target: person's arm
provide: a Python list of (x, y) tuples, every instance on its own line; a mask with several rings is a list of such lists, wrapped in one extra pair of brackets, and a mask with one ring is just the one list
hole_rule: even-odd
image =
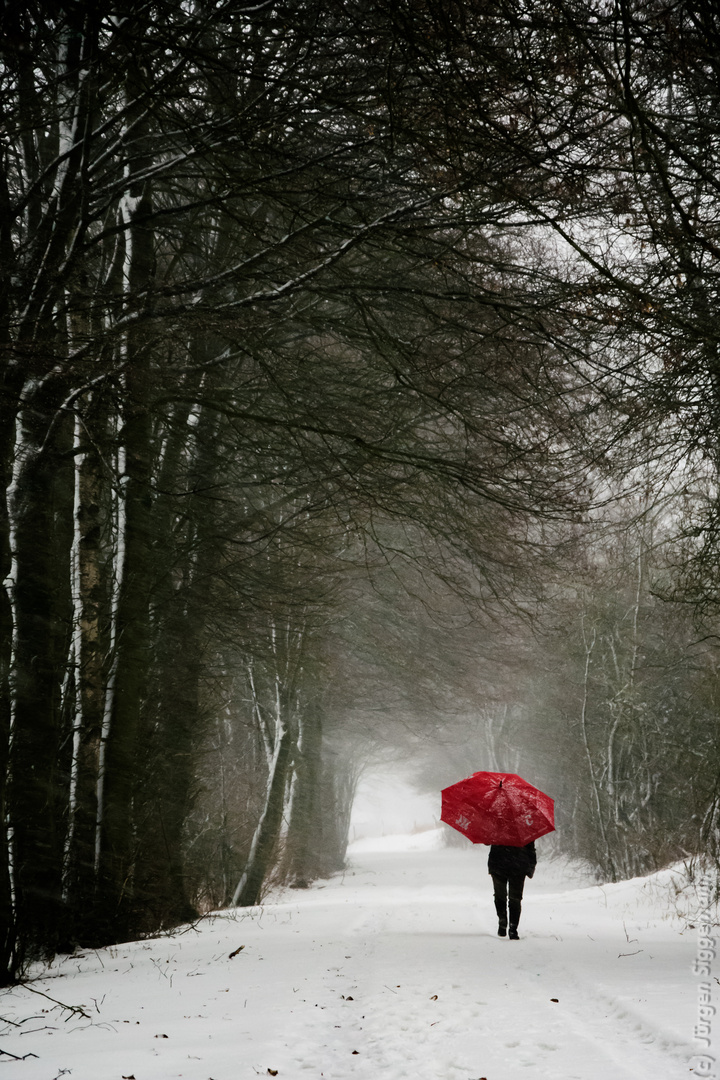
[(530, 867), (527, 876), (532, 878), (534, 874), (537, 861), (537, 856), (534, 842), (527, 845), (528, 859)]

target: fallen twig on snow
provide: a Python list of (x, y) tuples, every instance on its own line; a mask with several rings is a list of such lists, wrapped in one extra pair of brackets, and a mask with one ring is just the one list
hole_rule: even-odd
[(91, 1018), (82, 1006), (78, 1006), (68, 1005), (26, 984), (22, 984), (26, 990), (44, 997), (63, 1009), (73, 1014), (78, 1014), (91, 1021)]

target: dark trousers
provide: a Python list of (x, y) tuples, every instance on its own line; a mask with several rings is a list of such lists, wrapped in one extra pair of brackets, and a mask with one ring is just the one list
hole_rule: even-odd
[(499, 921), (502, 926), (507, 926), (509, 913), (509, 925), (514, 928), (518, 926), (521, 913), (521, 903), (523, 894), (525, 875), (521, 874), (497, 875), (493, 874), (494, 900)]

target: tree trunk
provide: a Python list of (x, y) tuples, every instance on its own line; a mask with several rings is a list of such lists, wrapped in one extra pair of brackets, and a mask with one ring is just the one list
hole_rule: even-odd
[(142, 800), (136, 808), (137, 830), (137, 856), (135, 886), (138, 905), (142, 910), (140, 929), (150, 930), (160, 927), (170, 927), (197, 917), (197, 913), (188, 899), (185, 884), (182, 840), (185, 821), (190, 807), (196, 766), (194, 755), (197, 744), (200, 711), (199, 692), (201, 678), (200, 643), (197, 626), (191, 626), (192, 613), (176, 612), (172, 620), (163, 622), (164, 648), (157, 659), (160, 666), (157, 711), (153, 717), (152, 730), (143, 741), (152, 756), (143, 786)]
[[(121, 442), (124, 452), (124, 474), (121, 478), (124, 526), (124, 547), (116, 619), (116, 650), (110, 714), (103, 755), (102, 804), (99, 811), (98, 918), (105, 927), (104, 933), (115, 939), (131, 930), (133, 915), (132, 879), (135, 848), (133, 804), (137, 770), (137, 742), (150, 665), (150, 592), (152, 585), (153, 546), (151, 432), (150, 399), (152, 384), (149, 340), (137, 324), (127, 332), (124, 345), (126, 373)], [(152, 203), (147, 184), (131, 184), (121, 204), (124, 223), (126, 311), (131, 314), (149, 306), (149, 293), (155, 273), (154, 238), (150, 223)], [(128, 82), (128, 128), (142, 108), (137, 99), (142, 91), (139, 69), (133, 64)], [(143, 121), (138, 119), (133, 135), (140, 162), (150, 163), (150, 132), (141, 130)]]
[(11, 711), (10, 671), (12, 654), (13, 622), (11, 599), (5, 582), (9, 582), (12, 568), (12, 556), (7, 493), (11, 482), (15, 424), (14, 413), (6, 406), (0, 413), (0, 581), (0, 640), (0, 820), (3, 832), (0, 844), (0, 985), (12, 983), (17, 975), (19, 963), (18, 946), (10, 874), (10, 850), (6, 834), (9, 809), (8, 804), (8, 777), (10, 746)]
[[(217, 413), (203, 408), (190, 425), (189, 404), (176, 412), (166, 444), (159, 487), (162, 494), (156, 505), (155, 549), (156, 587), (153, 605), (153, 656), (156, 675), (152, 714), (146, 717), (146, 744), (153, 754), (144, 783), (142, 821), (138, 821), (137, 889), (146, 912), (157, 925), (172, 926), (198, 915), (188, 898), (185, 883), (183, 851), (183, 829), (192, 804), (196, 765), (195, 757), (202, 725), (201, 687), (205, 667), (204, 654), (207, 623), (213, 596), (213, 578), (221, 560), (221, 548), (216, 537), (216, 504), (202, 493), (214, 491), (218, 479), (216, 449), (219, 421)], [(189, 520), (183, 541), (175, 537), (178, 513), (185, 514)], [(172, 493), (185, 488), (194, 493), (178, 502)], [(196, 346), (196, 360), (205, 358), (202, 344)]]
[(284, 879), (298, 887), (304, 887), (319, 874), (321, 869), (322, 817), (322, 789), (323, 774), (322, 751), (322, 718), (318, 704), (306, 704), (299, 710), (298, 723), (298, 745), (296, 751), (294, 787), (290, 819), (287, 836), (284, 873)]
[(101, 733), (103, 724), (108, 643), (107, 630), (109, 620), (105, 552), (103, 542), (107, 495), (101, 449), (107, 446), (107, 420), (102, 402), (89, 400), (82, 421), (76, 420), (76, 452), (82, 448), (75, 461), (75, 540), (73, 556), (74, 590), (75, 716), (73, 736), (73, 759), (70, 783), (70, 814), (65, 876), (65, 894), (70, 914), (74, 921), (74, 936), (79, 940), (92, 939), (96, 881), (95, 866)]
[(259, 822), (256, 828), (246, 866), (233, 896), (232, 906), (252, 906), (260, 902), (263, 884), (271, 865), (281, 828), (287, 782), (292, 761), (292, 734), (289, 725), (283, 723), (278, 730), (275, 751), (269, 774), (265, 806)]
[(344, 753), (341, 758), (337, 753), (329, 754), (323, 765), (320, 792), (320, 800), (321, 828), (319, 849), (322, 854), (320, 873), (327, 875), (344, 868), (349, 834), (351, 813), (360, 773)]
[(69, 605), (69, 565), (71, 532), (63, 530), (62, 521), (71, 522), (71, 482), (59, 462), (58, 451), (70, 449), (66, 424), (58, 425), (49, 447), (42, 444), (50, 427), (47, 410), (37, 394), (21, 417), (10, 508), (13, 540), (13, 591), (14, 643), (12, 673), (12, 733), (10, 759), (9, 819), (12, 827), (13, 880), (19, 936), (41, 954), (58, 950), (65, 936), (62, 896), (62, 875), (66, 778), (61, 757), (61, 690), (67, 662), (71, 616)]
[(134, 851), (133, 798), (137, 765), (136, 756), (141, 707), (145, 696), (150, 658), (149, 595), (151, 584), (151, 559), (150, 423), (145, 400), (148, 389), (143, 360), (139, 356), (128, 374), (128, 397), (123, 435), (125, 451), (125, 475), (123, 479), (125, 535), (121, 584), (117, 611), (115, 671), (110, 720), (104, 755), (103, 794), (100, 825), (99, 894), (99, 916), (111, 935), (125, 932), (130, 915), (132, 867)]
[(586, 637), (584, 625), (582, 631), (585, 653), (585, 662), (583, 686), (583, 696), (580, 719), (582, 736), (598, 821), (598, 826), (604, 847), (603, 856), (612, 881), (617, 881), (617, 873), (608, 837), (600, 792), (600, 787), (589, 739), (587, 712), (588, 714), (591, 657), (596, 643), (596, 633), (594, 629), (589, 644)]

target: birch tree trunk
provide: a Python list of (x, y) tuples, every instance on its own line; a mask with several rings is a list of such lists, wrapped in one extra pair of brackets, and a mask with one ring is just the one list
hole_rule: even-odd
[(270, 869), (280, 836), (297, 740), (293, 715), (297, 705), (297, 690), (304, 644), (305, 628), (294, 635), (288, 620), (281, 635), (273, 617), (270, 627), (272, 650), (271, 670), (273, 675), (270, 683), (273, 692), (272, 721), (268, 722), (266, 713), (261, 704), (255, 679), (251, 667), (249, 673), (255, 715), (263, 737), (268, 763), (265, 801), (255, 829), (245, 868), (233, 895), (232, 906), (252, 906), (260, 901), (264, 882)]
[[(0, 838), (0, 986), (13, 981), (19, 961), (10, 876), (10, 838), (8, 834), (8, 786), (11, 720), (11, 698), (10, 671), (12, 654), (13, 620), (10, 594), (12, 561), (8, 492), (12, 478), (15, 423), (14, 413), (7, 400), (0, 405), (0, 819), (2, 831)], [(10, 266), (9, 262), (0, 271), (0, 349), (9, 352), (7, 289), (3, 271)], [(16, 390), (8, 395), (11, 400), (17, 396)]]
[[(9, 63), (16, 79), (14, 101), (20, 135), (17, 168), (4, 156), (1, 200), (9, 210), (8, 177), (17, 185), (12, 213), (0, 226), (5, 269), (15, 274), (15, 306), (3, 328), (12, 325), (14, 334), (5, 351), (2, 468), (7, 489), (7, 514), (1, 546), (6, 565), (9, 552), (13, 563), (4, 576), (12, 613), (13, 642), (10, 675), (10, 733), (8, 813), (11, 829), (14, 904), (18, 942), (15, 967), (21, 962), (20, 947), (52, 952), (65, 937), (62, 897), (58, 887), (58, 848), (64, 846), (69, 741), (62, 737), (61, 695), (67, 672), (71, 618), (68, 603), (72, 511), (69, 472), (72, 436), (63, 406), (77, 376), (66, 370), (67, 328), (58, 312), (71, 271), (72, 254), (82, 243), (87, 225), (87, 187), (83, 182), (88, 164), (93, 112), (93, 78), (90, 72), (97, 41), (97, 15), (87, 8), (71, 29), (67, 24), (54, 39), (41, 74), (33, 53), (33, 20), (20, 18), (12, 29), (18, 47)], [(13, 433), (15, 438), (13, 474), (7, 471), (7, 452)], [(4, 600), (3, 634), (9, 629), (8, 608)], [(1, 665), (7, 664), (8, 645), (3, 641)], [(18, 200), (17, 182), (25, 195)]]
[[(124, 529), (124, 543), (115, 630), (114, 682), (104, 749), (103, 799), (99, 824), (98, 917), (108, 933), (126, 932), (132, 923), (132, 880), (135, 849), (133, 807), (137, 768), (137, 741), (150, 664), (149, 596), (152, 583), (153, 526), (151, 485), (152, 473), (152, 439), (150, 401), (152, 387), (150, 345), (137, 316), (150, 305), (149, 295), (155, 272), (154, 236), (150, 222), (152, 201), (148, 182), (130, 182), (121, 201), (125, 243), (124, 282), (126, 297), (124, 314), (130, 325), (125, 335), (123, 359), (125, 370), (121, 441), (124, 452), (124, 475), (120, 478)], [(137, 63), (131, 59), (127, 85), (128, 125), (137, 159), (135, 169), (140, 172), (151, 163), (151, 133), (142, 118), (143, 78)]]
[(141, 708), (145, 695), (150, 658), (149, 605), (151, 574), (150, 420), (145, 402), (148, 391), (146, 359), (136, 353), (127, 378), (127, 398), (123, 436), (126, 472), (122, 479), (125, 531), (122, 573), (117, 614), (115, 667), (109, 726), (104, 750), (103, 800), (100, 824), (99, 889), (99, 910), (110, 925), (129, 917), (132, 868), (134, 850), (133, 801), (137, 762), (136, 754)]
[(107, 517), (108, 492), (102, 453), (107, 447), (107, 417), (104, 402), (91, 394), (81, 417), (76, 418), (75, 505), (75, 537), (73, 554), (74, 602), (75, 709), (65, 883), (65, 898), (75, 923), (74, 934), (78, 940), (92, 939), (95, 902), (95, 867), (101, 737), (104, 713), (108, 650), (109, 598), (107, 594), (107, 556), (103, 539)]
[(275, 748), (269, 771), (265, 804), (255, 832), (246, 865), (232, 899), (232, 906), (252, 906), (260, 902), (262, 895), (262, 887), (270, 867), (280, 833), (288, 779), (291, 767), (293, 741), (290, 727), (281, 721), (277, 728)]

